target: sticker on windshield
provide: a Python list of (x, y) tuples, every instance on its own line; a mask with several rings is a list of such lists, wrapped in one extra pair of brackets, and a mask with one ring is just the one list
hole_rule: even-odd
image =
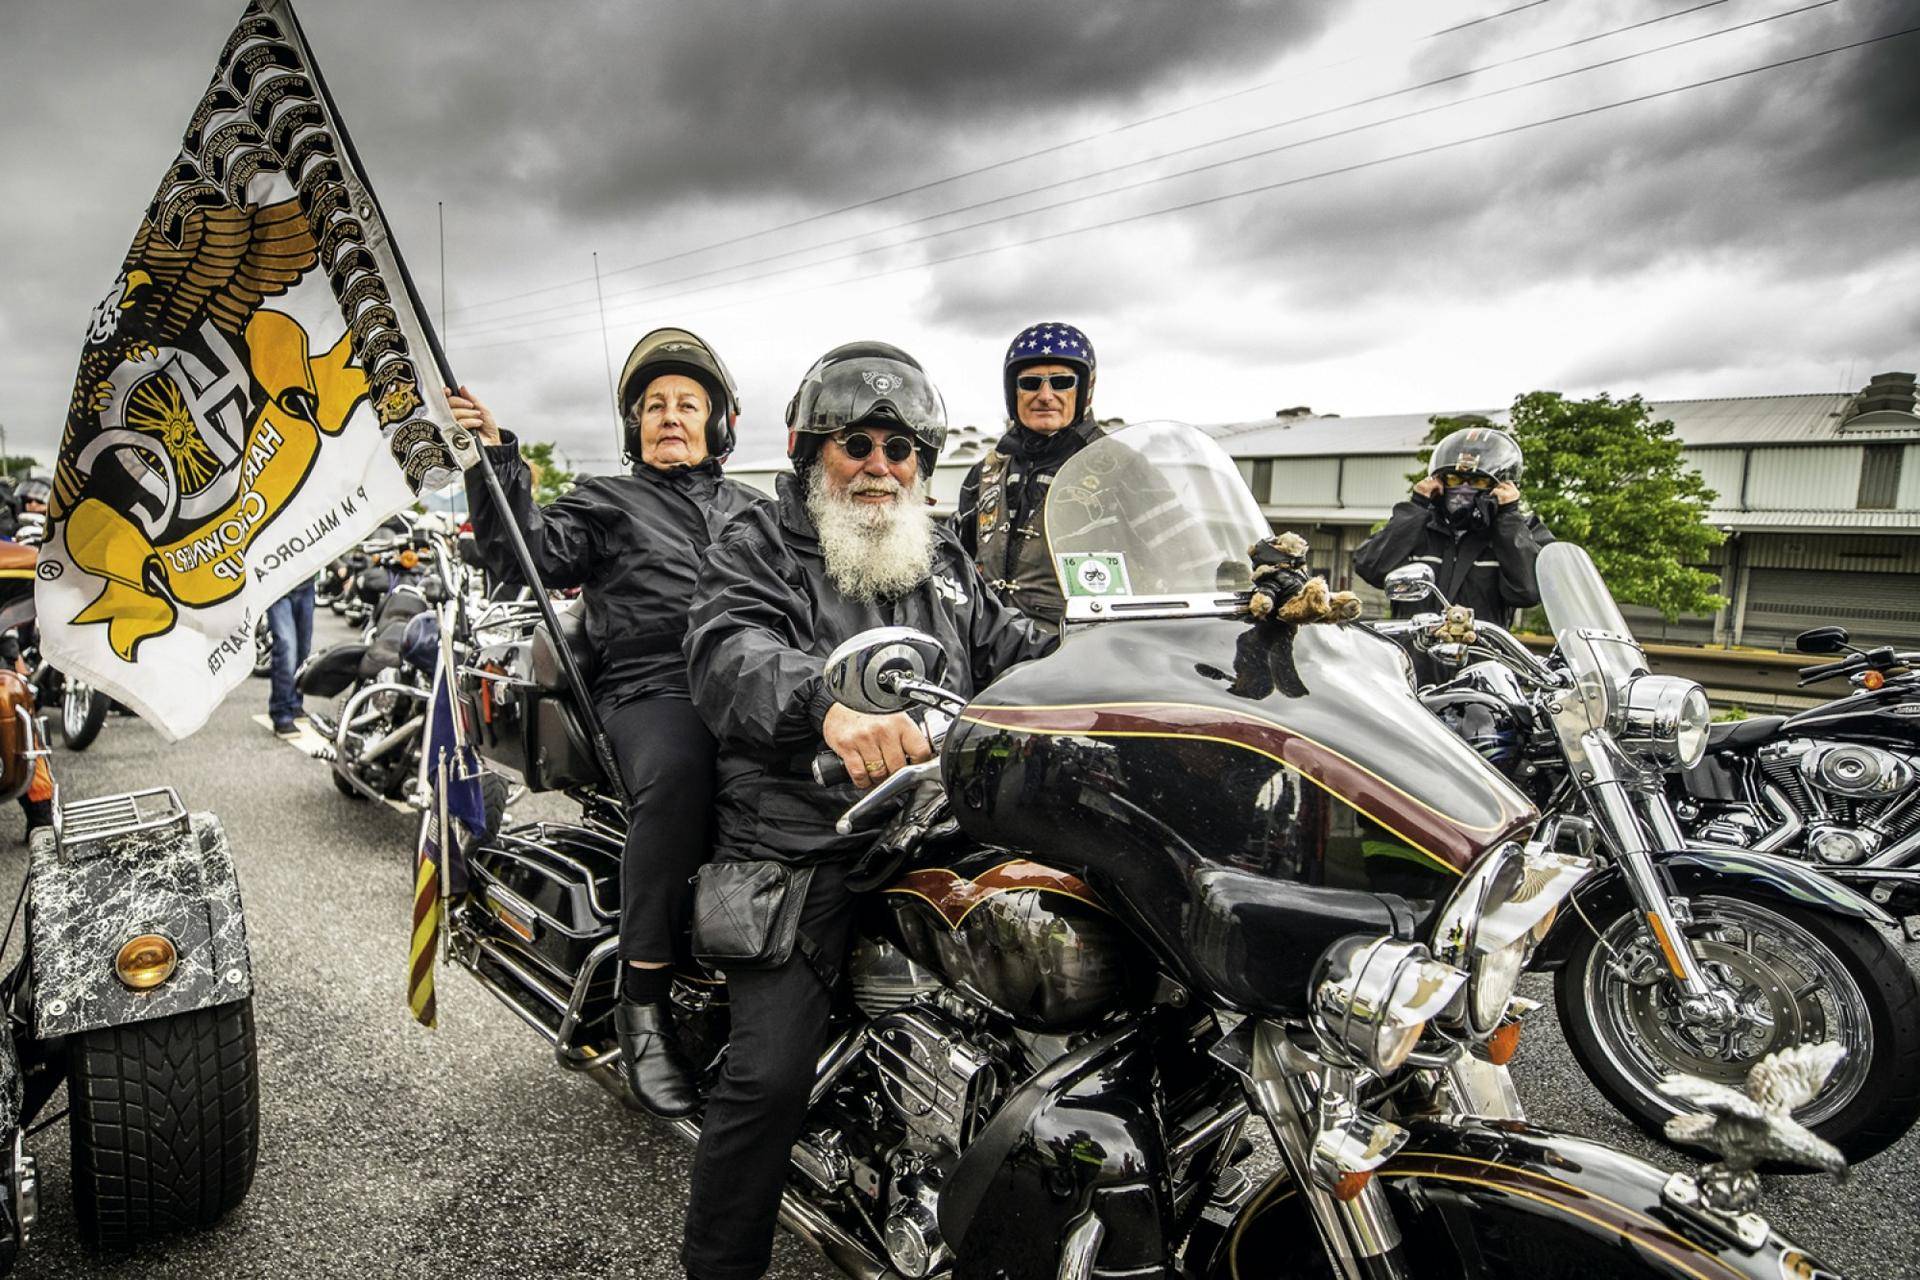
[(1096, 597), (1131, 594), (1124, 555), (1117, 552), (1064, 553), (1058, 557), (1062, 575), (1067, 585), (1067, 594), (1071, 597)]

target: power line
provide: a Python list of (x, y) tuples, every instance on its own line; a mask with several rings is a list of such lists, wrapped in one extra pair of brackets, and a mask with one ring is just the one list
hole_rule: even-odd
[[(927, 261), (856, 274), (780, 293), (751, 296), (684, 313), (693, 315), (798, 296), (848, 284), (866, 282), (913, 270), (927, 269), (1200, 208), (1456, 149), (1470, 144), (1518, 134), (1749, 77), (1919, 33), (1920, 24), (1860, 40), (1724, 74), (1560, 114), (1256, 186), (997, 245), (986, 246)], [(497, 348), (577, 336), (595, 330), (583, 329), (475, 345), (471, 349)]]
[[(1319, 109), (1268, 124), (1016, 192), (928, 214), (888, 226), (732, 264), (727, 264), (612, 293), (609, 297), (619, 299), (678, 284), (787, 259), (848, 244), (1095, 179), (1345, 111), (1421, 91), (1689, 15), (1724, 4), (1729, 0), (1707, 0), (1694, 6), (1411, 85)], [(462, 328), (469, 335), (499, 332), (502, 327), (551, 316), (556, 318), (581, 313), (585, 303), (567, 302), (523, 312), (479, 319)], [(1438, 110), (1453, 104), (1438, 104), (1430, 110)]]
[[(755, 282), (956, 235), (981, 228), (1096, 201), (1298, 149), (1313, 144), (1395, 124), (1648, 57), (1826, 7), (1839, 0), (1818, 0), (1797, 8), (1529, 80), (1251, 152), (1094, 192), (987, 218), (885, 244), (673, 293), (656, 293), (671, 286), (759, 264), (750, 262), (696, 273), (613, 295), (617, 298), (654, 293), (642, 302), (649, 307), (715, 289)], [(527, 323), (532, 317), (520, 317), (465, 331), (469, 335), (484, 335)], [(1164, 159), (1211, 144), (1197, 144), (1137, 163)], [(536, 324), (557, 321), (574, 314), (571, 307), (564, 311)], [(997, 202), (987, 201), (951, 213), (960, 213)], [(762, 261), (794, 256), (788, 252)], [(857, 235), (839, 243), (865, 238)], [(1256, 129), (1240, 136), (1263, 132)], [(1126, 164), (1108, 172), (1131, 167)]]
[[(1019, 155), (769, 227), (609, 271), (606, 275), (617, 275), (656, 266), (785, 231), (995, 171), (1088, 143), (1100, 140), (1278, 86), (1292, 77), (1281, 77), (1243, 88)], [(1549, 0), (1529, 0), (1519, 5), (1403, 41), (1403, 46), (1412, 46), (1553, 2)], [(453, 309), (457, 313), (592, 283), (591, 276), (475, 302)], [(1342, 67), (1369, 55), (1359, 55), (1339, 62), (1322, 65), (1301, 74), (1312, 75)]]

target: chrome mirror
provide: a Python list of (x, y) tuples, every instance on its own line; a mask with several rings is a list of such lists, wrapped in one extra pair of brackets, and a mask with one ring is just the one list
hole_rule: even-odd
[(1386, 575), (1384, 589), (1389, 600), (1398, 603), (1412, 603), (1440, 595), (1432, 567), (1424, 563), (1409, 563), (1392, 570)]
[(909, 682), (937, 682), (943, 674), (946, 653), (932, 636), (907, 627), (881, 627), (862, 632), (841, 643), (827, 658), (823, 674), (828, 691), (835, 701), (865, 714), (882, 715), (903, 711), (914, 702), (906, 687)]

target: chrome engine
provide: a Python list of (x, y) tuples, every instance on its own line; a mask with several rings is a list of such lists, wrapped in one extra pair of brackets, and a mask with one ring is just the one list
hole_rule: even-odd
[(977, 1030), (982, 1010), (883, 939), (859, 937), (854, 944), (847, 971), (854, 1002), (867, 1018), (864, 1055), (879, 1091), (878, 1104), (904, 1132), (904, 1139), (880, 1156), (884, 1168), (848, 1152), (844, 1136), (833, 1128), (810, 1131), (794, 1148), (795, 1163), (825, 1193), (851, 1188), (874, 1202), (888, 1259), (900, 1275), (917, 1280), (946, 1266), (953, 1260), (937, 1226), (940, 1184), (965, 1147), (1003, 1099), (1014, 1070), (1005, 1047)]
[(1806, 857), (1831, 865), (1905, 865), (1920, 862), (1920, 763), (1902, 754), (1869, 745), (1795, 739), (1763, 747), (1758, 754), (1761, 776), (1761, 807), (1726, 811), (1700, 830), (1703, 839), (1766, 851), (1789, 847), (1803, 832)]

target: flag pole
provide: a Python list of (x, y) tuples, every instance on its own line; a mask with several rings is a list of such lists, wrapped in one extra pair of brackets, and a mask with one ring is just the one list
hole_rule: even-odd
[[(577, 659), (562, 638), (558, 616), (517, 522), (510, 517), (506, 495), (484, 447), (474, 448), (478, 460), (471, 469), (480, 470), (487, 493), (500, 515), (520, 575), (531, 590), (553, 642), (553, 647), (611, 789), (624, 801), (627, 795), (623, 777)], [(369, 180), (290, 0), (278, 0), (301, 50), (307, 70), (327, 112), (339, 145), (388, 235), (388, 247), (444, 385), (451, 389), (459, 386), (439, 336), (425, 308), (388, 219)]]

